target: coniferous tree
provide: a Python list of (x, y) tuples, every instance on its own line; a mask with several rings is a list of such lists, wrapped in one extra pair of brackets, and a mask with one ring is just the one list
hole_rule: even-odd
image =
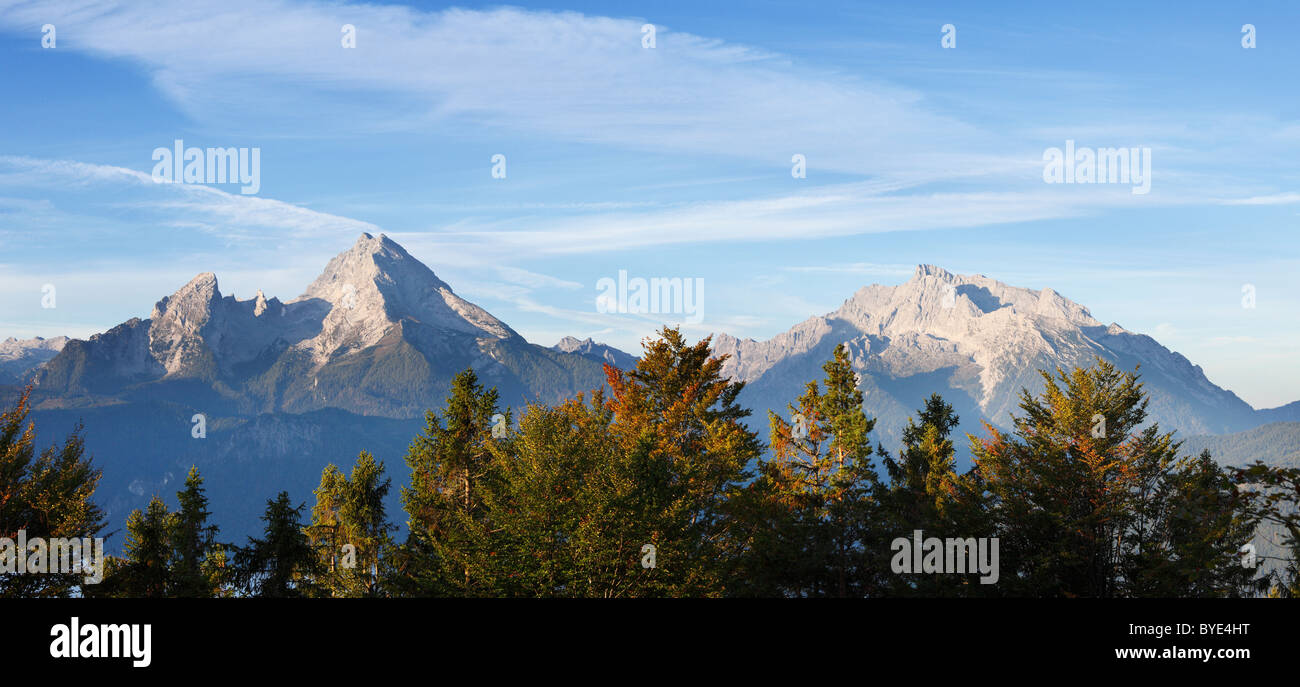
[(634, 470), (638, 463), (619, 451), (610, 429), (613, 413), (606, 407), (603, 392), (594, 392), (589, 403), (581, 396), (554, 407), (539, 404), (528, 406), (517, 431), (492, 443), (492, 475), (483, 499), (490, 514), (489, 529), (479, 531), (483, 541), (476, 570), (502, 596), (632, 597), (661, 593), (656, 586), (655, 570), (640, 566), (641, 546), (650, 540), (649, 527), (642, 521), (637, 492), (640, 488)]
[(415, 438), (406, 455), (406, 461), (412, 472), (411, 485), (402, 489), (402, 501), (408, 517), (409, 537), (393, 566), (397, 569), (394, 582), (411, 595), (485, 595), (491, 591), (475, 582), (471, 561), (477, 557), (474, 532), (480, 530), (487, 515), (482, 505), (481, 482), (488, 473), (493, 427), (510, 425), (510, 412), (502, 413), (503, 422), (494, 424), (493, 419), (498, 413), (498, 394), (495, 388), (484, 390), (471, 368), (455, 376), (442, 418), (432, 410), (427, 412), (425, 432)]
[(747, 502), (752, 510), (756, 501), (765, 504), (760, 511), (772, 526), (757, 533), (748, 558), (760, 562), (751, 566), (759, 586), (774, 585), (775, 589), (761, 590), (797, 596), (861, 596), (878, 594), (883, 584), (879, 494), (883, 490), (871, 457), (873, 453), (869, 435), (875, 424), (862, 410), (862, 395), (844, 345), (840, 345), (823, 368), (826, 374), (824, 393), (815, 381), (807, 384), (804, 394), (789, 407), (790, 421), (769, 412), (774, 460), (764, 461)]
[[(910, 418), (902, 433), (902, 447), (897, 460), (887, 456), (884, 461), (890, 482), (884, 501), (886, 505), (884, 521), (889, 523), (890, 539), (897, 537), (911, 538), (916, 530), (941, 539), (993, 536), (982, 497), (983, 487), (975, 470), (960, 475), (956, 472), (955, 447), (949, 435), (960, 422), (952, 407), (937, 393), (930, 396), (914, 418)], [(936, 575), (917, 572), (891, 577), (891, 594), (928, 596), (980, 595), (983, 590), (978, 584), (976, 572), (968, 570), (966, 575), (952, 574)]]
[(630, 373), (606, 365), (606, 375), (613, 394), (606, 407), (614, 414), (613, 431), (633, 474), (649, 484), (637, 493), (637, 506), (650, 526), (650, 543), (656, 547), (658, 566), (653, 591), (677, 596), (726, 593), (735, 584), (730, 578), (747, 544), (744, 530), (737, 525), (733, 501), (751, 477), (748, 466), (760, 456), (761, 443), (743, 422), (751, 413), (736, 402), (745, 384), (728, 380), (721, 372), (727, 356), (713, 357), (709, 337), (689, 346), (677, 328), (664, 327), (659, 338), (645, 343), (643, 357)]
[(144, 510), (135, 509), (127, 518), (127, 536), (122, 557), (110, 557), (106, 563), (105, 582), (96, 589), (88, 590), (88, 596), (131, 597), (208, 597), (226, 595), (227, 554), (225, 545), (217, 542), (218, 527), (208, 523), (207, 497), (197, 468), (191, 467), (183, 490), (177, 493), (179, 510), (170, 512), (161, 497), (154, 496)]
[[(84, 454), (84, 443), (79, 425), (61, 445), (52, 446), (37, 454), (35, 426), (28, 421), (30, 386), (20, 394), (13, 408), (0, 414), (0, 536), (16, 542), (21, 529), (30, 540), (38, 537), (47, 540), (54, 538), (80, 539), (99, 535), (105, 525), (102, 510), (91, 501), (102, 474)], [(24, 574), (0, 572), (0, 597), (32, 597), (67, 596), (78, 590), (85, 594), (90, 585), (83, 588), (85, 573), (59, 574)], [(15, 556), (28, 553), (14, 551)], [(9, 567), (0, 560), (0, 566)]]
[(555, 407), (531, 405), (518, 431), (493, 432), (494, 427), (509, 428), (509, 423), (491, 422), (497, 410), (495, 391), (483, 391), (470, 372), (459, 377), (444, 413), (445, 425), (431, 412), (426, 430), (407, 455), (413, 470), (412, 487), (402, 494), (413, 529), (405, 571), (426, 562), (433, 573), (416, 585), (416, 593), (606, 597), (723, 594), (742, 544), (729, 509), (731, 496), (742, 487), (745, 465), (758, 454), (758, 442), (741, 422), (746, 412), (734, 403), (741, 386), (721, 378), (721, 361), (709, 356), (708, 340), (687, 346), (677, 330), (665, 329), (662, 339), (646, 343), (646, 356), (631, 373), (605, 368), (612, 396), (596, 391), (589, 404), (577, 398)]
[[(643, 357), (632, 372), (605, 366), (611, 396), (605, 404), (613, 416), (611, 432), (631, 474), (640, 484), (630, 495), (626, 505), (647, 535), (641, 546), (653, 546), (656, 564), (642, 592), (677, 596), (720, 595), (737, 586), (732, 574), (739, 569), (749, 533), (735, 517), (736, 498), (751, 475), (746, 467), (760, 455), (761, 443), (742, 421), (751, 412), (735, 402), (744, 384), (728, 380), (721, 372), (726, 357), (712, 357), (709, 337), (689, 346), (676, 328), (664, 327), (658, 339), (645, 342)], [(636, 559), (618, 564), (640, 565)]]
[(322, 574), (321, 592), (332, 596), (344, 586), (336, 579), (342, 576), (339, 566), (347, 564), (340, 559), (345, 556), (344, 546), (346, 539), (345, 529), (339, 521), (346, 490), (346, 477), (332, 462), (323, 469), (319, 485), (315, 491), (316, 501), (311, 513), (311, 524), (306, 527), (305, 531), (312, 546), (317, 550), (321, 560)]
[(181, 597), (211, 597), (219, 594), (224, 580), (226, 557), (225, 546), (215, 541), (219, 531), (218, 525), (209, 524), (208, 500), (198, 468), (192, 465), (185, 482), (185, 489), (177, 493), (179, 509), (172, 514), (172, 525), (170, 539), (173, 555), (170, 576), (171, 594)]
[(392, 546), (390, 532), (395, 528), (387, 521), (383, 501), (391, 487), (391, 480), (383, 477), (384, 466), (368, 452), (362, 450), (348, 478), (332, 464), (324, 468), (320, 485), (316, 492), (317, 501), (312, 511), (312, 524), (306, 528), (309, 539), (319, 553), (321, 560), (320, 591), (331, 596), (380, 596), (385, 593), (381, 582), (387, 554)]
[(107, 567), (106, 578), (102, 590), (95, 590), (95, 595), (114, 596), (133, 598), (163, 598), (171, 595), (173, 550), (170, 538), (174, 529), (174, 514), (170, 513), (164, 501), (155, 494), (146, 508), (133, 510), (126, 520), (127, 531), (122, 558), (111, 560)]
[(315, 580), (320, 570), (317, 554), (303, 530), (301, 522), (301, 512), (305, 504), (293, 507), (287, 492), (282, 492), (274, 499), (268, 500), (267, 508), (262, 518), (265, 523), (264, 538), (249, 538), (249, 545), (236, 551), (233, 577), (247, 595), (262, 597), (293, 597), (310, 596), (315, 593)]

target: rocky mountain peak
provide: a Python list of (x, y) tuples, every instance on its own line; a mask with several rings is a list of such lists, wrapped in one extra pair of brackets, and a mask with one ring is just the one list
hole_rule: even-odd
[(196, 332), (208, 322), (214, 307), (221, 297), (216, 276), (212, 273), (206, 272), (198, 275), (171, 295), (157, 302), (150, 317), (154, 330), (167, 330), (176, 335)]
[(393, 327), (403, 322), (439, 330), (458, 332), (481, 337), (508, 338), (518, 336), (515, 332), (484, 310), (460, 297), (430, 269), (385, 235), (363, 233), (352, 247), (331, 259), (324, 270), (295, 302), (318, 301), (330, 305), (320, 333), (310, 347), (315, 358), (322, 359), (345, 347), (353, 349), (374, 345)]
[(634, 356), (608, 345), (596, 342), (591, 337), (581, 340), (571, 336), (566, 336), (550, 349), (558, 352), (575, 354), (610, 364), (623, 369), (630, 369), (635, 367), (637, 360)]
[(378, 291), (379, 285), (412, 282), (419, 288), (435, 290), (448, 287), (435, 274), (385, 235), (374, 236), (363, 232), (352, 247), (332, 258), (323, 271), (304, 292), (303, 298), (320, 298), (337, 305), (346, 305), (344, 301), (353, 301), (356, 297)]
[(911, 278), (895, 286), (874, 284), (860, 289), (836, 311), (806, 320), (766, 341), (742, 340), (723, 335), (715, 337), (715, 352), (730, 355), (723, 368), (724, 375), (750, 383), (748, 397), (755, 408), (780, 408), (807, 379), (813, 378), (838, 343), (848, 344), (854, 367), (864, 375), (870, 405), (876, 413), (895, 416), (897, 426), (921, 400), (912, 387), (931, 389), (949, 386), (944, 398), (962, 399), (968, 417), (986, 417), (1005, 425), (1017, 407), (1019, 389), (1041, 386), (1036, 370), (1090, 366), (1098, 355), (1130, 369), (1141, 362), (1145, 382), (1156, 391), (1152, 416), (1172, 428), (1200, 431), (1217, 431), (1245, 424), (1253, 410), (1234, 395), (1211, 384), (1197, 367), (1152, 339), (1094, 319), (1088, 310), (1049, 287), (1038, 290), (1013, 286), (981, 275), (959, 275), (932, 265), (918, 265)]
[(253, 312), (255, 317), (260, 317), (268, 308), (268, 302), (262, 290), (258, 289), (255, 295)]
[(0, 343), (0, 358), (7, 354), (34, 349), (59, 351), (69, 340), (68, 336), (60, 336), (47, 338), (38, 336), (30, 339), (20, 339), (10, 336)]
[(920, 264), (915, 267), (912, 279), (917, 280), (926, 277), (934, 277), (944, 281), (952, 281), (956, 276), (941, 267), (925, 264)]
[(589, 337), (581, 341), (575, 337), (569, 336), (564, 336), (552, 349), (562, 352), (572, 352), (588, 348), (595, 345), (593, 339)]

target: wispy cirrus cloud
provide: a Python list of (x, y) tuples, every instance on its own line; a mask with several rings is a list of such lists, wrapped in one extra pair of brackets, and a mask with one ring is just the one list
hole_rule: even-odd
[[(75, 190), (98, 186), (117, 188), (128, 186), (145, 192), (146, 196), (130, 201), (112, 201), (111, 205), (142, 210), (152, 210), (173, 226), (201, 228), (216, 233), (243, 237), (249, 229), (274, 230), (298, 237), (318, 237), (332, 233), (347, 236), (380, 230), (372, 223), (310, 209), (275, 199), (231, 193), (206, 185), (156, 182), (150, 174), (124, 167), (63, 160), (54, 160), (15, 156), (0, 156), (0, 188), (26, 187), (47, 190)], [(55, 206), (48, 200), (42, 200), (38, 206), (22, 205), (29, 209), (50, 210)]]
[[(1294, 147), (1294, 122), (1213, 111), (1175, 118), (1159, 108), (1116, 103), (1111, 117), (1099, 119), (1067, 96), (1048, 120), (979, 125), (938, 105), (928, 92), (874, 76), (848, 74), (758, 47), (701, 36), (658, 24), (655, 49), (642, 46), (642, 25), (655, 17), (617, 17), (518, 8), (422, 10), (394, 5), (346, 5), (308, 0), (206, 0), (162, 5), (99, 0), (32, 3), (0, 0), (0, 28), (30, 30), (47, 22), (58, 24), (60, 48), (131, 62), (150, 76), (155, 87), (197, 122), (284, 137), (400, 132), (502, 131), (621, 148), (736, 158), (787, 166), (793, 152), (805, 155), (811, 169), (889, 179), (925, 176), (942, 179), (982, 178), (1001, 181), (1031, 178), (1043, 147), (1068, 138), (1103, 146), (1150, 145), (1160, 150), (1162, 184), (1173, 178), (1175, 166), (1220, 166), (1236, 151), (1275, 157), (1277, 145)], [(994, 70), (1099, 88), (1096, 74)], [(341, 47), (343, 25), (356, 28), (356, 48)], [(990, 68), (964, 65), (977, 73)]]
[[(731, 156), (787, 165), (793, 151), (806, 155), (816, 169), (885, 176), (936, 169), (983, 173), (1006, 166), (1007, 149), (987, 132), (927, 106), (920, 92), (883, 81), (828, 72), (762, 49), (694, 35), (659, 25), (654, 50), (642, 47), (642, 24), (655, 19), (516, 9), (422, 11), (405, 7), (259, 0), (206, 0), (165, 6), (93, 0), (33, 4), (0, 0), (0, 26), (23, 29), (49, 21), (58, 25), (60, 48), (131, 61), (149, 74), (157, 88), (198, 122), (231, 123), (292, 136), (331, 131), (415, 131), (462, 126), (541, 134), (563, 140), (631, 148)], [(344, 23), (356, 26), (356, 49), (342, 49), (339, 36)]]
[(880, 194), (856, 184), (822, 186), (805, 192), (732, 201), (704, 202), (650, 212), (601, 214), (537, 219), (527, 231), (501, 230), (499, 221), (477, 227), (471, 221), (457, 227), (457, 237), (477, 240), (504, 251), (556, 254), (594, 253), (671, 245), (716, 242), (737, 243), (838, 237), (889, 232), (954, 229), (1083, 216), (1107, 209), (1197, 202), (1193, 197), (1167, 193), (1154, 200), (1130, 194), (1127, 188), (1054, 187), (1039, 191)]
[(1223, 200), (1221, 204), (1230, 205), (1283, 205), (1300, 203), (1300, 192), (1288, 192), (1259, 196), (1253, 196), (1248, 198)]

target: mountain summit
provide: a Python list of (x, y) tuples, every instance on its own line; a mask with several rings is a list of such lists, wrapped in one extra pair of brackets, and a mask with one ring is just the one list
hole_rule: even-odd
[(1038, 290), (1016, 287), (979, 275), (957, 275), (932, 265), (918, 265), (909, 281), (895, 286), (873, 285), (860, 289), (834, 312), (811, 318), (767, 341), (742, 340), (722, 333), (715, 337), (715, 351), (731, 355), (723, 371), (748, 384), (741, 400), (760, 413), (765, 407), (784, 414), (786, 403), (797, 396), (806, 380), (820, 378), (820, 367), (838, 344), (845, 343), (862, 378), (868, 412), (880, 418), (881, 433), (893, 438), (930, 392), (939, 392), (956, 407), (966, 430), (977, 431), (981, 417), (1008, 428), (1012, 412), (1017, 412), (1021, 387), (1037, 392), (1044, 385), (1036, 370), (1090, 366), (1097, 355), (1132, 371), (1137, 365), (1151, 397), (1150, 416), (1164, 428), (1194, 434), (1236, 431), (1258, 423), (1253, 409), (1236, 395), (1211, 383), (1196, 365), (1147, 336), (1096, 320), (1087, 309), (1049, 288)]
[(50, 403), (88, 405), (165, 399), (203, 406), (220, 413), (305, 412), (329, 407), (360, 414), (409, 419), (440, 403), (455, 373), (473, 367), (508, 400), (554, 400), (604, 384), (600, 365), (586, 356), (534, 346), (485, 310), (457, 295), (447, 283), (388, 236), (362, 234), (352, 247), (334, 257), (300, 297), (286, 303), (261, 293), (245, 301), (221, 294), (216, 274), (203, 273), (158, 302), (147, 320), (134, 319), (86, 341), (71, 341), (37, 376), (40, 395)]
[(435, 329), (501, 339), (519, 336), (513, 330), (481, 308), (459, 297), (425, 265), (409, 255), (405, 249), (382, 234), (376, 237), (366, 233), (361, 236), (352, 248), (336, 256), (296, 302), (318, 300), (331, 305), (313, 351), (326, 359), (338, 349), (331, 342), (348, 341), (353, 348), (362, 348), (379, 343), (391, 325), (405, 321)]
[(566, 336), (555, 345), (551, 347), (554, 351), (579, 354), (597, 361), (603, 364), (607, 363), (615, 367), (629, 370), (635, 367), (638, 359), (634, 356), (602, 343), (598, 343), (589, 337), (583, 341), (571, 336)]

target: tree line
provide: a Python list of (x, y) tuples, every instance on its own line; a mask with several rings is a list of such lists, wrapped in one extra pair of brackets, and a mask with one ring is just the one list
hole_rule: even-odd
[[(959, 473), (952, 433), (960, 418), (938, 393), (929, 397), (903, 430), (901, 449), (893, 456), (869, 438), (876, 421), (867, 416), (847, 352), (841, 346), (783, 415), (770, 412), (767, 443), (744, 423), (750, 412), (736, 403), (744, 384), (725, 379), (707, 338), (690, 345), (675, 328), (663, 328), (632, 371), (606, 366), (607, 387), (555, 404), (529, 404), (517, 420), (469, 369), (455, 377), (443, 409), (426, 412), (426, 424), (404, 456), (412, 478), (399, 492), (409, 534), (401, 542), (383, 504), (393, 485), (382, 461), (363, 451), (348, 473), (331, 464), (324, 469), (311, 509), (282, 492), (266, 503), (263, 534), (239, 545), (220, 541), (198, 469), (191, 469), (173, 511), (157, 496), (127, 519), (123, 556), (108, 559), (102, 584), (82, 585), (80, 576), (0, 573), (0, 595), (116, 597), (883, 597), (888, 596), (1171, 597), (1298, 596), (1300, 470), (1255, 463), (1243, 468), (1222, 468), (1208, 454), (1181, 456), (1174, 435), (1146, 422), (1147, 399), (1138, 376), (1099, 359), (1089, 368), (1043, 371), (1043, 392), (1024, 391), (1010, 432), (985, 424), (982, 436), (968, 435), (974, 462)], [(85, 455), (80, 428), (61, 445), (37, 454), (26, 392), (0, 419), (0, 537), (96, 536), (106, 524), (92, 497), (101, 473)], [(987, 585), (973, 568), (944, 572), (899, 565), (897, 541), (914, 536), (998, 541), (997, 582)], [(1262, 522), (1285, 531), (1290, 559), (1257, 567), (1247, 545)]]

